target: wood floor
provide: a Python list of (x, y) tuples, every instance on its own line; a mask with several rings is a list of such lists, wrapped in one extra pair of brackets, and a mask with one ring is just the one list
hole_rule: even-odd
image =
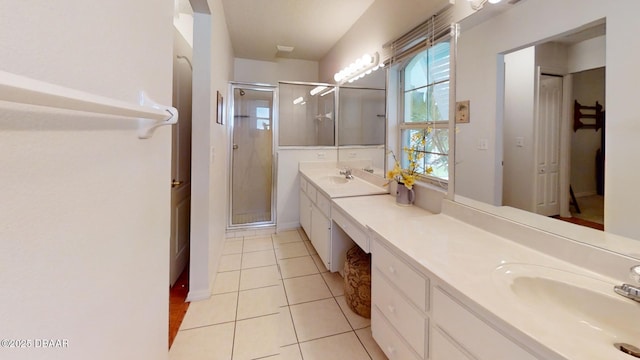
[(179, 277), (174, 286), (170, 288), (169, 299), (169, 348), (170, 348), (177, 334), (183, 319), (189, 307), (189, 303), (185, 301), (188, 293), (189, 288), (188, 283), (189, 277), (188, 264), (187, 267)]
[(599, 230), (604, 231), (604, 226), (605, 225), (594, 222), (574, 217), (566, 218), (567, 217), (554, 216), (554, 218), (568, 222), (583, 226), (588, 227)]

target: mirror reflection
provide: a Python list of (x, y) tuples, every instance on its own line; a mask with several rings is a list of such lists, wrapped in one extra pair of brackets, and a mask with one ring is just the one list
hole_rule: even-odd
[(335, 87), (327, 84), (291, 83), (279, 82), (279, 146), (335, 146)]
[(339, 116), (338, 131), (339, 161), (352, 167), (362, 169), (376, 175), (384, 176), (385, 140), (386, 121), (385, 108), (385, 89), (349, 87), (341, 86), (338, 91)]
[[(489, 108), (493, 104), (479, 104), (471, 99), (470, 123), (457, 123), (456, 148), (456, 195), (498, 206), (507, 206), (601, 230), (604, 230), (604, 192), (605, 132), (606, 128), (605, 49), (606, 38), (605, 20), (603, 19), (545, 39), (527, 42), (532, 45), (494, 53), (498, 60), (496, 86), (496, 117), (494, 133), (489, 128), (479, 129), (474, 123), (480, 116), (476, 110)], [(491, 144), (495, 144), (495, 165), (481, 169), (469, 162), (491, 154)], [(493, 183), (475, 184), (469, 179), (470, 171), (482, 172), (484, 178), (493, 178)], [(462, 41), (459, 52), (472, 51), (469, 44)], [(463, 84), (461, 93), (470, 86)]]
[(504, 104), (503, 137), (503, 173), (502, 204), (602, 230), (604, 221), (604, 136), (605, 69), (602, 65), (594, 69), (572, 68), (569, 63), (582, 62), (599, 55), (592, 52), (581, 52), (575, 55), (573, 49), (583, 46), (585, 42), (605, 42), (603, 24), (567, 36), (509, 53), (504, 55), (504, 90), (502, 95)]
[(338, 132), (338, 159), (339, 163), (368, 171), (384, 178), (386, 127), (386, 69), (380, 69), (352, 82), (338, 86), (338, 105), (339, 109)]

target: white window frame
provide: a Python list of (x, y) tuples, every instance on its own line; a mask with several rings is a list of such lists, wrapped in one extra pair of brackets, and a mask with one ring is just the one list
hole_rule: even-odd
[[(421, 130), (425, 131), (430, 128), (433, 129), (443, 129), (449, 131), (449, 119), (436, 121), (414, 122), (405, 122), (405, 93), (405, 70), (411, 61), (417, 56), (425, 52), (429, 51), (430, 47), (419, 51), (404, 61), (401, 67), (398, 69), (399, 73), (398, 92), (399, 90), (398, 123), (398, 152), (396, 156), (400, 162), (402, 168), (406, 167), (404, 160), (406, 156), (403, 149), (403, 134), (405, 130)], [(448, 184), (448, 179), (426, 174), (420, 174), (418, 177), (419, 181), (434, 183), (439, 185)], [(416, 89), (433, 87), (444, 82), (449, 82), (449, 92), (451, 91), (452, 81), (450, 75), (447, 80), (430, 83)], [(451, 148), (447, 154), (428, 152), (434, 154), (447, 157), (447, 167), (450, 166), (450, 156)], [(451, 60), (449, 60), (449, 68), (451, 65)], [(448, 108), (446, 116), (449, 117)], [(448, 39), (441, 42), (449, 42)], [(448, 135), (451, 136), (450, 132)]]

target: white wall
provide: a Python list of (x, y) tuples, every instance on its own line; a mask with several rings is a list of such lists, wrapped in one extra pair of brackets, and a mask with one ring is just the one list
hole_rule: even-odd
[(584, 41), (568, 47), (568, 72), (572, 73), (603, 67), (606, 65), (606, 36), (602, 36)]
[[(67, 339), (69, 347), (60, 349), (0, 349), (0, 359), (167, 359), (168, 272), (171, 128), (161, 127), (150, 140), (138, 140), (137, 121), (27, 107), (9, 111), (5, 103), (0, 109), (0, 164), (2, 171), (0, 191), (0, 279), (2, 283), (0, 317), (3, 339)], [(144, 90), (159, 103), (170, 104), (172, 83), (172, 2), (112, 0), (108, 1), (65, 0), (56, 2), (34, 0), (21, 2), (0, 1), (0, 70), (9, 72), (129, 102), (136, 103), (139, 91)]]
[[(472, 104), (470, 131), (488, 131), (495, 136), (497, 110), (496, 105), (497, 54), (524, 47), (606, 17), (607, 30), (606, 47), (606, 91), (607, 113), (607, 145), (605, 215), (606, 230), (616, 234), (640, 239), (640, 229), (636, 224), (635, 205), (640, 199), (640, 190), (636, 185), (640, 180), (640, 170), (628, 164), (635, 164), (640, 156), (635, 146), (640, 128), (637, 111), (627, 104), (635, 103), (635, 88), (640, 79), (640, 72), (636, 66), (640, 61), (640, 48), (629, 45), (629, 35), (640, 32), (640, 24), (634, 19), (640, 8), (640, 3), (632, 0), (621, 0), (614, 4), (599, 0), (567, 0), (560, 2), (549, 0), (524, 1), (510, 10), (470, 29), (463, 28), (458, 50), (458, 72), (457, 95), (459, 100), (470, 99)], [(493, 177), (485, 169), (493, 169), (497, 160), (494, 152), (487, 152), (485, 156), (474, 161), (464, 161), (456, 167), (456, 189), (475, 188), (474, 194), (494, 194)], [(471, 152), (474, 144), (458, 142), (456, 150)], [(539, 26), (542, 18), (546, 26)], [(474, 176), (458, 176), (461, 173)]]
[(298, 165), (300, 161), (337, 161), (337, 148), (310, 147), (302, 148), (278, 148), (277, 154), (277, 231), (281, 231), (296, 228), (300, 226), (299, 217), (299, 184)]
[[(601, 134), (602, 130), (588, 129), (582, 129), (571, 132), (571, 185), (576, 196), (582, 196), (597, 194), (596, 171), (596, 151), (601, 148)], [(605, 68), (594, 69), (594, 70), (577, 73), (573, 75), (573, 90), (574, 98), (581, 104), (585, 106), (594, 106), (597, 100), (606, 111), (605, 94)], [(583, 113), (592, 115), (595, 111), (584, 110)], [(594, 123), (594, 119), (586, 119), (585, 122)]]
[(235, 58), (234, 63), (234, 76), (233, 80), (238, 82), (259, 83), (277, 85), (278, 81), (318, 82), (318, 62), (302, 60), (281, 58), (273, 62), (239, 58)]
[[(530, 211), (534, 211), (534, 203), (533, 199), (535, 166), (534, 161), (534, 106), (536, 77), (535, 64), (536, 49), (532, 46), (504, 56), (505, 67), (504, 116), (503, 132), (504, 130), (503, 204)], [(522, 139), (522, 147), (515, 142), (518, 138)], [(463, 189), (458, 188), (456, 193), (462, 193)], [(457, 161), (463, 160), (462, 155)]]
[(222, 6), (221, 0), (208, 0), (206, 4), (197, 5), (192, 1), (194, 9), (194, 87), (192, 139), (192, 174), (190, 280), (189, 300), (197, 300), (209, 298), (221, 255), (225, 236), (227, 210), (228, 148), (228, 125), (221, 126), (215, 123), (217, 91), (222, 93), (226, 105), (230, 99), (226, 92), (233, 73), (233, 53)]
[[(448, 4), (450, 0), (423, 1), (419, 0), (376, 0), (340, 40), (320, 62), (319, 81), (334, 83), (334, 74), (354, 61), (365, 53), (373, 53), (377, 51), (381, 53), (383, 45), (397, 38), (421, 23)], [(464, 4), (464, 9), (470, 9), (466, 1), (459, 1)]]

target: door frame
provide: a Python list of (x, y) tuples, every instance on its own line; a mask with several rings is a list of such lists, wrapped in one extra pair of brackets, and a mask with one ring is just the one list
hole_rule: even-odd
[[(267, 84), (239, 82), (230, 82), (227, 96), (226, 115), (227, 121), (229, 125), (228, 138), (228, 156), (227, 161), (229, 172), (227, 183), (228, 194), (227, 201), (227, 230), (233, 230), (253, 228), (272, 227), (276, 225), (277, 219), (276, 203), (277, 195), (277, 156), (276, 147), (278, 136), (278, 95), (277, 86)], [(235, 103), (234, 94), (236, 89), (271, 92), (272, 94), (272, 122), (271, 126), (272, 136), (271, 152), (272, 160), (271, 215), (271, 221), (243, 224), (233, 224), (232, 220), (233, 190), (233, 138), (235, 125), (234, 123), (235, 115), (234, 111), (235, 107)]]

